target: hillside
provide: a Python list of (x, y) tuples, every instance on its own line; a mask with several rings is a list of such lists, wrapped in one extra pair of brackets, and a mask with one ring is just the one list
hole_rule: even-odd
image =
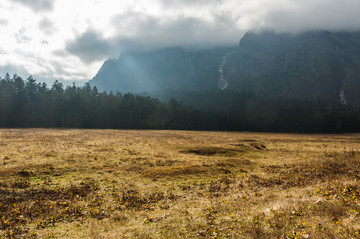
[(269, 32), (258, 35), (251, 33), (246, 34), (240, 42), (239, 48), (233, 55), (229, 57), (229, 63), (225, 66), (226, 78), (232, 88), (253, 92), (264, 95), (285, 97), (308, 98), (320, 98), (333, 101), (340, 101), (345, 104), (358, 104), (360, 99), (357, 93), (360, 89), (360, 81), (358, 80), (360, 76), (360, 33), (352, 33), (309, 32), (298, 35), (283, 34), (279, 35)]
[(186, 51), (179, 47), (145, 52), (125, 52), (116, 60), (106, 60), (103, 65), (95, 77), (90, 82), (91, 85), (95, 85), (101, 90), (127, 92), (142, 92), (159, 93), (167, 90), (186, 91), (192, 91), (216, 89), (218, 78), (218, 70), (219, 60), (231, 48), (223, 48), (210, 50), (194, 51)]
[[(180, 47), (142, 52), (126, 52), (120, 55), (119, 59), (107, 60), (96, 75), (89, 83), (102, 90), (126, 92), (148, 93), (161, 96), (167, 92), (190, 92), (219, 91), (243, 92), (274, 97), (291, 98), (318, 98), (333, 102), (339, 102), (343, 104), (360, 104), (360, 99), (357, 93), (360, 89), (360, 32), (339, 32), (313, 31), (296, 35), (284, 34), (276, 34), (271, 32), (253, 33), (248, 33), (241, 39), (238, 47), (229, 47), (200, 50), (186, 50)], [(175, 97), (181, 94), (171, 94)]]

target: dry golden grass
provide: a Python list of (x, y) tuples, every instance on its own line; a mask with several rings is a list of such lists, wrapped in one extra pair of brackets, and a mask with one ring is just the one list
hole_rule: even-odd
[(360, 238), (360, 167), (360, 135), (315, 135), (166, 131), (19, 129), (1, 129), (0, 137), (0, 238)]

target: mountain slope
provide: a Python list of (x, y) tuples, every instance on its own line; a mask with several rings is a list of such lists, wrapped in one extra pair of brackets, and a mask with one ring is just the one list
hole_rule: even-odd
[(171, 48), (146, 52), (130, 52), (121, 54), (118, 60), (107, 60), (98, 73), (90, 82), (102, 90), (126, 92), (151, 92), (162, 95), (166, 92), (187, 91), (195, 92), (220, 90), (224, 91), (253, 93), (272, 97), (295, 98), (318, 98), (334, 102), (340, 102), (344, 104), (360, 104), (360, 54), (360, 32), (339, 32), (313, 31), (296, 35), (286, 34), (276, 34), (272, 32), (248, 33), (241, 39), (238, 47), (232, 47), (203, 50), (185, 50), (181, 48)]
[(217, 73), (218, 61), (230, 48), (222, 48), (210, 50), (194, 51), (186, 51), (181, 48), (168, 48), (159, 50), (144, 52), (128, 52), (121, 54), (118, 60), (109, 60), (105, 62), (97, 74), (89, 83), (95, 85), (102, 90), (110, 90), (124, 92), (152, 92), (159, 93), (167, 90), (186, 91), (208, 90), (216, 87), (218, 79)]
[(359, 103), (360, 77), (360, 33), (352, 33), (309, 32), (298, 35), (282, 34), (281, 35), (268, 32), (260, 34), (247, 33), (240, 42), (239, 48), (232, 57), (225, 69), (230, 86), (235, 89), (253, 92), (260, 94), (284, 97), (307, 98), (311, 98), (315, 97), (335, 101)]

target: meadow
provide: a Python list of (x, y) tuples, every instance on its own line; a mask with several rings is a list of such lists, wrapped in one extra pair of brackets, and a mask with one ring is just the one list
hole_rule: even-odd
[(360, 167), (360, 134), (327, 135), (214, 132), (131, 130), (0, 129), (0, 238), (360, 238)]

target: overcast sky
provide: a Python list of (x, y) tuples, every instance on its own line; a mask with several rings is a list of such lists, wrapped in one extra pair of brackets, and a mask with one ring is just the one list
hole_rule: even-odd
[(73, 82), (81, 82), (91, 79), (96, 73), (107, 58), (117, 58), (122, 50), (143, 49), (150, 49), (175, 46), (192, 47), (206, 47), (228, 45), (236, 45), (245, 32), (249, 30), (270, 29), (280, 32), (291, 32), (295, 33), (307, 30), (360, 30), (359, 14), (360, 6), (360, 0), (198, 0), (0, 0), (0, 73), (2, 78), (6, 72), (16, 73), (25, 78), (30, 74), (39, 80), (46, 80), (51, 83), (54, 79), (66, 80)]

